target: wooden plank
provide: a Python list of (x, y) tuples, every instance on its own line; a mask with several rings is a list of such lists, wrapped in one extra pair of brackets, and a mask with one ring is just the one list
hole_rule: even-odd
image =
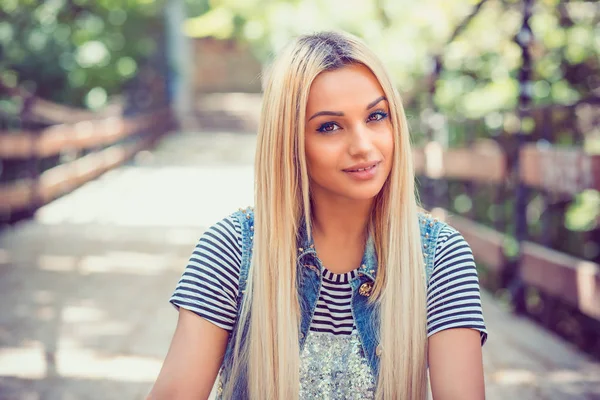
[(545, 190), (549, 192), (572, 196), (586, 189), (593, 189), (600, 190), (600, 155), (589, 155), (579, 148), (561, 148), (548, 146), (542, 147), (535, 144), (530, 144), (523, 147), (520, 152), (520, 179), (527, 185)]
[(479, 140), (470, 147), (466, 148), (444, 149), (442, 145), (436, 142), (430, 142), (423, 148), (417, 148), (413, 151), (413, 155), (416, 174), (423, 174), (434, 179), (451, 178), (486, 183), (500, 183), (507, 177), (507, 164), (506, 157), (501, 148), (492, 140)]
[(444, 209), (437, 208), (431, 211), (433, 215), (445, 221), (461, 233), (471, 248), (476, 261), (484, 263), (489, 269), (498, 272), (502, 270), (505, 264), (504, 249), (504, 245), (505, 235), (502, 233), (470, 220), (456, 215), (450, 214)]
[(149, 147), (157, 137), (151, 136), (136, 143), (125, 145), (116, 145), (98, 152), (89, 154), (74, 161), (57, 166), (45, 172), (40, 176), (38, 192), (44, 204), (49, 202), (63, 194), (69, 192), (101, 175), (107, 171), (119, 165), (135, 155), (139, 151)]
[(17, 132), (6, 132), (0, 135), (0, 158), (4, 159), (15, 158), (28, 158), (35, 152), (34, 145), (35, 145), (34, 138), (34, 133), (29, 131), (19, 131)]
[(42, 173), (38, 180), (25, 179), (0, 186), (0, 212), (14, 211), (26, 208), (32, 205), (34, 191), (42, 205), (47, 203), (65, 193), (69, 192), (82, 185), (94, 179), (132, 157), (138, 152), (151, 146), (160, 134), (156, 134), (129, 145), (116, 145), (98, 152), (92, 153), (73, 161), (56, 166)]
[(579, 309), (583, 313), (600, 321), (600, 265), (589, 261), (579, 259), (530, 242), (522, 242), (522, 260), (520, 268), (521, 277), (525, 282), (562, 299)]
[(88, 149), (93, 147), (110, 145), (126, 137), (151, 128), (158, 125), (163, 125), (171, 118), (170, 109), (162, 109), (154, 113), (130, 118), (112, 117), (100, 120), (83, 121), (73, 124), (65, 124), (57, 125), (47, 128), (36, 134), (32, 132), (22, 132), (18, 134), (0, 134), (0, 157), (7, 159), (29, 158), (34, 156), (41, 157), (47, 157), (61, 152), (66, 149), (77, 150)]
[(489, 140), (479, 140), (473, 144), (470, 148), (460, 149), (448, 149), (445, 154), (444, 161), (445, 176), (448, 177), (480, 182), (485, 182), (500, 183), (507, 177), (507, 163), (506, 158), (501, 148), (496, 142)]
[(4, 212), (8, 210), (22, 209), (27, 207), (32, 202), (34, 180), (29, 179), (21, 179), (10, 184), (6, 184), (0, 185), (0, 211)]
[(20, 87), (14, 87), (6, 85), (0, 78), (0, 88), (11, 96), (26, 99), (30, 104), (28, 112), (28, 120), (53, 124), (74, 123), (81, 121), (105, 118), (109, 116), (119, 115), (122, 111), (123, 106), (117, 104), (109, 106), (99, 112), (93, 112), (86, 109), (76, 108), (55, 103), (33, 95), (29, 92)]

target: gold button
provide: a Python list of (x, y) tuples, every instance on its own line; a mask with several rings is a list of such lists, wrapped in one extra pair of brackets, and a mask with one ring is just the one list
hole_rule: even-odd
[(303, 333), (300, 333), (299, 336), (300, 339), (304, 338), (304, 337)]
[(382, 349), (381, 345), (378, 345), (376, 348), (376, 354), (379, 358), (380, 357), (382, 353)]
[(364, 282), (359, 288), (359, 294), (363, 296), (368, 297), (371, 295), (372, 287), (373, 289), (373, 284), (370, 282)]

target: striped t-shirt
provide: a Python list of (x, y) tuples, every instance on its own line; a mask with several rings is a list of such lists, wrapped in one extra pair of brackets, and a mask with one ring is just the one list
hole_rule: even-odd
[[(241, 259), (241, 228), (237, 220), (230, 215), (210, 228), (201, 237), (170, 300), (176, 308), (182, 307), (191, 311), (222, 328), (231, 331), (237, 314), (237, 299)], [(427, 333), (428, 337), (442, 330), (456, 327), (477, 329), (480, 333), (481, 345), (485, 343), (487, 336), (482, 310), (478, 278), (471, 249), (460, 233), (448, 226), (444, 226), (439, 235), (434, 260), (434, 266), (427, 293)], [(325, 332), (335, 335), (350, 335), (356, 328), (352, 315), (350, 282), (355, 276), (356, 270), (337, 275), (326, 269), (323, 273), (321, 290), (310, 328), (312, 332)]]

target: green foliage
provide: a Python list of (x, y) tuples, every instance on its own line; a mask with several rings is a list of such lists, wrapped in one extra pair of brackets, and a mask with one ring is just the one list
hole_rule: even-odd
[[(325, 29), (342, 29), (362, 36), (389, 66), (401, 92), (409, 94), (407, 101), (420, 103), (413, 94), (420, 93), (426, 96), (427, 88), (423, 86), (423, 77), (431, 72), (433, 56), (439, 53), (443, 61), (443, 73), (437, 84), (435, 102), (444, 114), (453, 117), (480, 118), (494, 111), (515, 109), (518, 96), (517, 72), (521, 65), (521, 52), (514, 39), (522, 24), (522, 1), (488, 1), (454, 41), (447, 43), (453, 31), (473, 9), (477, 2), (473, 0), (425, 0), (417, 2), (392, 0), (305, 0), (301, 1), (277, 0), (205, 0), (194, 8), (197, 12), (186, 22), (185, 31), (192, 37), (236, 38), (250, 42), (259, 57), (265, 61), (294, 35)], [(591, 2), (561, 2), (553, 0), (537, 0), (531, 22), (535, 38), (531, 51), (534, 61), (532, 96), (535, 104), (569, 104), (590, 94), (595, 84), (589, 77), (598, 74), (599, 43), (597, 26), (600, 19), (597, 7)]]
[(149, 0), (99, 0), (95, 1), (81, 0), (48, 0), (43, 2), (22, 0), (4, 0), (0, 15), (0, 78), (6, 83), (14, 87), (18, 84), (44, 98), (64, 104), (94, 108), (102, 107), (109, 96), (121, 93), (123, 86), (154, 53), (157, 49), (157, 41), (162, 31), (161, 2)]
[(593, 190), (587, 190), (577, 195), (575, 201), (570, 205), (565, 217), (565, 224), (568, 229), (575, 231), (588, 231), (599, 227), (597, 225), (600, 218), (600, 192)]
[[(519, 90), (517, 78), (521, 62), (521, 52), (514, 39), (522, 24), (522, 1), (488, 1), (452, 42), (447, 42), (453, 32), (473, 10), (477, 2), (473, 0), (423, 0), (419, 2), (388, 0), (185, 0), (190, 17), (182, 28), (190, 37), (236, 38), (250, 43), (260, 59), (266, 61), (294, 35), (325, 29), (342, 29), (362, 36), (389, 67), (410, 110), (426, 107), (427, 88), (423, 78), (432, 71), (434, 55), (441, 55), (443, 71), (437, 83), (435, 103), (442, 113), (450, 118), (479, 118), (515, 108)], [(4, 0), (0, 18), (0, 74), (5, 81), (22, 83), (42, 96), (67, 104), (99, 106), (102, 96), (98, 88), (103, 89), (108, 97), (119, 92), (122, 86), (157, 48), (157, 35), (161, 30), (163, 0), (72, 0), (50, 0), (43, 2), (23, 0)], [(599, 65), (598, 8), (591, 2), (560, 2), (556, 0), (537, 0), (531, 22), (534, 38), (531, 49), (534, 65), (531, 93), (535, 104), (568, 104), (590, 95), (597, 84)], [(499, 118), (491, 118), (488, 122), (497, 123)]]

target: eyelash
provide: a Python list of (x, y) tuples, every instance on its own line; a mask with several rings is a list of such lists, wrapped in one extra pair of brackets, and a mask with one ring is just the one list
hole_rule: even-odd
[[(383, 111), (379, 110), (370, 114), (367, 120), (367, 122), (378, 122), (383, 120), (387, 118), (389, 114)], [(319, 132), (323, 133), (327, 133), (334, 132), (334, 130), (327, 130), (326, 127), (333, 125), (338, 125), (334, 122), (326, 122), (321, 125), (317, 130)], [(378, 119), (369, 119), (374, 116), (379, 114), (380, 118)]]

